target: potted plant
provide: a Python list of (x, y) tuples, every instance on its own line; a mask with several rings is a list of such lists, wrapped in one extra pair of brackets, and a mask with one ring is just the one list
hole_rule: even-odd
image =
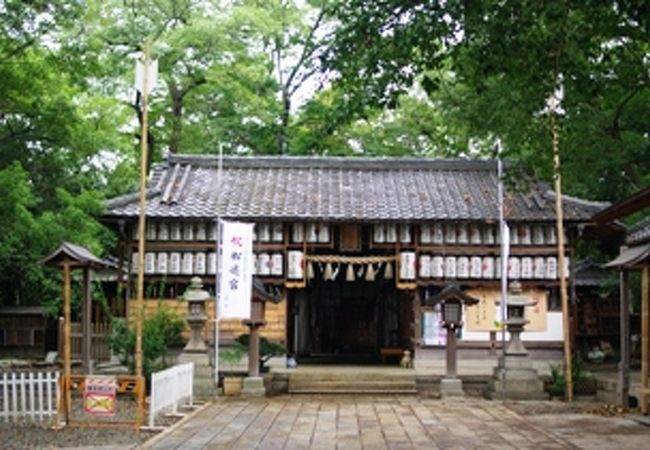
[(241, 361), (246, 352), (246, 348), (238, 342), (235, 342), (234, 345), (219, 352), (219, 359), (220, 363), (230, 368), (228, 371), (224, 371), (223, 382), (223, 394), (227, 396), (235, 396), (241, 394), (242, 384), (242, 377), (236, 374), (235, 368)]

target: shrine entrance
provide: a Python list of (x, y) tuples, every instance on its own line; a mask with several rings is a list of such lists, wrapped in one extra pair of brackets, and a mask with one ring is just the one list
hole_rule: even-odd
[(289, 313), (288, 336), (289, 349), (303, 361), (312, 361), (316, 363), (376, 363), (381, 361), (380, 357), (381, 349), (390, 348), (409, 348), (412, 336), (411, 328), (413, 309), (413, 297), (409, 293), (396, 290), (394, 279), (380, 279), (370, 282), (360, 279), (353, 281), (346, 281), (345, 277), (340, 274), (333, 280), (326, 281), (318, 277), (310, 282), (309, 287), (289, 292)]

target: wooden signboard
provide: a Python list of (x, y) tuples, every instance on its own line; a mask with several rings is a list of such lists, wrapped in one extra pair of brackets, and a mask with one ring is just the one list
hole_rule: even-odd
[[(479, 303), (465, 309), (466, 324), (469, 331), (499, 331), (500, 312), (499, 305), (496, 304), (500, 297), (500, 290), (491, 288), (475, 288), (473, 289), (468, 289), (466, 293), (475, 298), (479, 299)], [(536, 305), (532, 306), (526, 308), (526, 318), (531, 322), (525, 326), (525, 331), (546, 331), (547, 327), (546, 319), (547, 311), (547, 291), (540, 289), (525, 288), (522, 295), (536, 301)]]

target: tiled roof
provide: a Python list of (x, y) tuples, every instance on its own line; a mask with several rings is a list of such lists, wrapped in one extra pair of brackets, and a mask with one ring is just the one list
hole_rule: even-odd
[(626, 242), (627, 244), (632, 245), (638, 244), (646, 241), (650, 241), (650, 216), (649, 216), (629, 228), (627, 233)]
[[(220, 193), (218, 175), (218, 159), (214, 156), (171, 155), (166, 162), (154, 166), (147, 189), (147, 213), (148, 217), (175, 218), (213, 218), (217, 216), (234, 219), (318, 220), (339, 221), (498, 220), (497, 189), (497, 169), (494, 161), (369, 158), (310, 157), (224, 157)], [(509, 193), (506, 202), (509, 219), (517, 221), (541, 221), (554, 219), (554, 193), (540, 184), (528, 193)], [(571, 221), (586, 221), (606, 204), (564, 197), (565, 219)], [(108, 200), (106, 217), (135, 217), (139, 213), (137, 193)]]

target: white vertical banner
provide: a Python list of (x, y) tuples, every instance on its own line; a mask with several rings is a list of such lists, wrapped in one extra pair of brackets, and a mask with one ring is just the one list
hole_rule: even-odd
[(218, 293), (218, 319), (238, 318), (249, 319), (251, 312), (252, 278), (253, 257), (252, 250), (253, 228), (255, 224), (249, 223), (222, 221), (220, 223), (221, 235), (219, 261), (218, 267), (219, 271), (217, 287)]

